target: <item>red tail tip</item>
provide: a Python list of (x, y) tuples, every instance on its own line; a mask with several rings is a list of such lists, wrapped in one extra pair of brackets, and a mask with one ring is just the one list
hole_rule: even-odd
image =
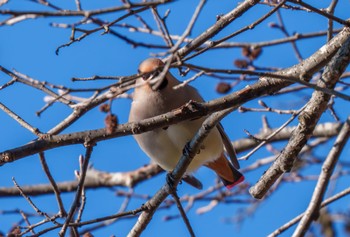
[(244, 179), (245, 179), (243, 175), (241, 177), (233, 183), (226, 185), (226, 188), (231, 189), (238, 184), (244, 181)]

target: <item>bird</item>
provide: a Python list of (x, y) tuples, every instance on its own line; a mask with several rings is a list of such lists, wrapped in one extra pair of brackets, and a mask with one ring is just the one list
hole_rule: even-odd
[[(132, 101), (129, 116), (129, 122), (136, 122), (172, 111), (180, 108), (190, 101), (200, 102), (204, 101), (198, 91), (193, 87), (187, 84), (178, 86), (181, 82), (177, 80), (168, 70), (163, 78), (159, 77), (165, 65), (161, 59), (155, 58), (149, 58), (141, 62), (138, 69), (138, 76), (132, 97)], [(169, 172), (174, 169), (182, 155), (185, 146), (194, 136), (200, 128), (206, 117), (183, 121), (163, 128), (159, 128), (139, 134), (135, 134), (134, 137), (141, 149), (156, 163), (163, 169)], [(224, 131), (220, 122), (216, 127), (212, 129), (201, 145), (200, 150), (195, 156), (188, 167), (185, 174), (190, 175), (203, 165), (214, 171), (220, 178), (225, 186), (230, 189), (244, 180), (244, 176), (237, 170), (240, 168), (235, 151), (227, 135)], [(230, 158), (230, 162), (226, 157), (225, 152)]]

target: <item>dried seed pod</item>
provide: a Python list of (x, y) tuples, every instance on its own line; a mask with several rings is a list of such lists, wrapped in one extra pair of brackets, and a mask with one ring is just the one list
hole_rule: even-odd
[(268, 25), (269, 27), (274, 28), (279, 28), (279, 25), (278, 24), (274, 22), (270, 22)]
[(21, 232), (21, 230), (18, 226), (14, 226), (10, 231), (7, 236), (9, 237), (13, 237), (20, 236)]
[(89, 232), (85, 232), (87, 233), (84, 233), (83, 237), (95, 237)]
[(247, 60), (242, 59), (238, 59), (234, 61), (234, 65), (238, 68), (247, 68), (249, 64)]
[(249, 57), (251, 60), (254, 60), (260, 56), (262, 52), (262, 48), (261, 47), (258, 47), (254, 48), (251, 52), (251, 53)]
[(216, 88), (216, 92), (221, 93), (219, 94), (224, 94), (228, 93), (231, 89), (231, 85), (229, 83), (223, 82), (221, 82), (217, 84)]
[(114, 114), (108, 114), (105, 119), (105, 127), (108, 134), (111, 134), (115, 128), (116, 128), (118, 124), (118, 120), (116, 115)]
[(250, 47), (246, 46), (245, 46), (243, 47), (242, 48), (242, 55), (245, 57), (249, 57), (251, 53), (251, 51)]
[(103, 104), (99, 106), (99, 110), (102, 112), (106, 113), (110, 112), (110, 105), (108, 104)]

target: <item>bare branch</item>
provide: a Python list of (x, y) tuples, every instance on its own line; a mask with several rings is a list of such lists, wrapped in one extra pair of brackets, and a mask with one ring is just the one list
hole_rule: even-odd
[(143, 7), (150, 7), (171, 2), (173, 0), (161, 0), (159, 1), (145, 2), (139, 3), (127, 4), (120, 6), (102, 9), (94, 10), (79, 10), (73, 11), (75, 10), (53, 11), (24, 11), (2, 10), (0, 8), (0, 15), (10, 15), (14, 16), (0, 23), (0, 27), (2, 25), (12, 25), (19, 22), (23, 20), (36, 18), (43, 17), (62, 17), (77, 16), (88, 17), (120, 11), (138, 8)]
[[(294, 218), (290, 221), (279, 228), (269, 235), (268, 237), (275, 237), (279, 235), (302, 219), (305, 213), (303, 213)], [(322, 208), (340, 199), (345, 196), (350, 194), (350, 188), (347, 188), (340, 192), (327, 199), (321, 203), (321, 206)]]
[(258, 0), (253, 0), (251, 1), (245, 1), (239, 5), (234, 9), (230, 12), (220, 17), (220, 19), (213, 25), (204, 32), (182, 48), (178, 50), (177, 54), (181, 57), (184, 57), (199, 47), (209, 39), (216, 35), (219, 32), (226, 26), (232, 22), (248, 10), (259, 2)]
[[(114, 173), (99, 171), (93, 168), (88, 168), (86, 179), (84, 183), (84, 189), (93, 189), (107, 187), (114, 187), (118, 186), (127, 187), (134, 187), (140, 183), (163, 172), (161, 168), (155, 164), (150, 164), (133, 171), (125, 172), (114, 172)], [(271, 138), (269, 139), (269, 143), (280, 141), (288, 140), (293, 132), (296, 128), (296, 126), (292, 127), (285, 127), (281, 130), (278, 128), (265, 128), (259, 133), (254, 135), (254, 137), (261, 138), (268, 137), (272, 134), (276, 134)], [(311, 137), (329, 138), (338, 135), (343, 124), (339, 123), (324, 123), (316, 126)], [(46, 185), (37, 184), (32, 186), (23, 186), (21, 187), (24, 193), (32, 196), (49, 194), (53, 193), (52, 187), (50, 184)], [(238, 153), (243, 152), (256, 147), (256, 139), (248, 138), (243, 138), (233, 142), (233, 146)], [(62, 194), (62, 192), (71, 192), (77, 189), (78, 181), (70, 181), (57, 183), (58, 188)], [(16, 188), (0, 188), (0, 197), (20, 196), (20, 194)], [(256, 168), (261, 164), (264, 165), (274, 160), (274, 157), (273, 160), (267, 159), (267, 161), (259, 160), (251, 167), (249, 166), (241, 170), (247, 172)]]
[(290, 119), (289, 119), (282, 125), (276, 130), (267, 137), (262, 139), (262, 142), (261, 142), (251, 151), (246, 155), (240, 158), (241, 160), (245, 160), (247, 159), (253, 154), (260, 148), (267, 143), (277, 134), (284, 128), (289, 124), (306, 108), (307, 104), (305, 105), (295, 113), (292, 115)]
[(311, 224), (315, 216), (318, 216), (321, 203), (328, 185), (329, 181), (339, 157), (344, 147), (350, 136), (350, 116), (343, 126), (332, 148), (323, 164), (321, 173), (318, 179), (318, 181), (315, 187), (314, 192), (311, 199), (308, 207), (304, 213), (303, 217), (300, 222), (293, 234), (294, 237), (304, 236), (306, 232)]
[[(327, 108), (327, 104), (330, 98), (330, 96), (319, 91), (315, 91), (312, 96), (307, 107), (299, 116), (299, 124), (297, 128), (293, 133), (293, 135), (290, 139), (288, 144), (273, 164), (263, 175), (260, 179), (257, 184), (250, 188), (251, 195), (256, 198), (262, 198), (275, 181), (284, 173), (290, 171), (296, 159), (298, 154), (308, 140), (316, 124), (324, 110)], [(322, 79), (317, 84), (321, 87), (333, 88), (339, 79), (342, 73), (350, 62), (350, 36), (344, 43), (342, 47), (339, 50), (336, 56), (330, 61), (323, 74)]]
[[(227, 40), (236, 36), (248, 30), (250, 30), (261, 23), (266, 19), (272, 15), (274, 13), (281, 7), (283, 6), (286, 1), (287, 0), (283, 0), (273, 9), (268, 13), (253, 23), (229, 35), (219, 40), (215, 41), (211, 41), (209, 45), (206, 47), (201, 49), (197, 52), (185, 58), (184, 61), (186, 61), (199, 55), (210, 49), (218, 46)], [(221, 17), (221, 15), (219, 19), (220, 21)]]
[(79, 205), (80, 201), (79, 201), (83, 192), (84, 184), (89, 161), (90, 160), (93, 148), (93, 143), (87, 142), (86, 143), (86, 147), (87, 145), (85, 156), (84, 158), (80, 157), (81, 170), (80, 171), (79, 177), (79, 181), (75, 197), (73, 201), (69, 212), (67, 216), (64, 224), (61, 229), (59, 233), (60, 236), (65, 236), (66, 229), (67, 229)]
[(59, 209), (59, 216), (64, 217), (65, 217), (67, 213), (66, 212), (61, 198), (59, 189), (53, 177), (52, 176), (48, 166), (45, 158), (44, 153), (40, 152), (39, 155), (40, 159), (43, 169), (49, 180), (56, 197)]
[(228, 109), (215, 113), (211, 115), (206, 119), (197, 133), (184, 149), (187, 151), (183, 154), (175, 168), (171, 173), (172, 178), (174, 182), (172, 187), (167, 183), (144, 205), (146, 209), (139, 217), (137, 222), (134, 226), (129, 232), (128, 237), (139, 236), (146, 227), (152, 218), (152, 217), (159, 206), (164, 200), (172, 190), (172, 189), (176, 187), (182, 176), (185, 173), (186, 169), (192, 160), (199, 149), (202, 142), (209, 133), (217, 124), (227, 113), (231, 112), (231, 109)]
[(27, 129), (34, 134), (39, 137), (43, 136), (42, 132), (37, 128), (35, 128), (28, 123), (18, 115), (12, 111), (10, 109), (0, 102), (0, 109), (1, 109), (16, 121), (23, 127)]
[(326, 17), (329, 19), (333, 20), (339, 23), (349, 27), (350, 26), (350, 22), (339, 18), (333, 15), (326, 12), (327, 11), (322, 11), (302, 1), (294, 0), (289, 0), (287, 1), (292, 2), (294, 3), (302, 6), (316, 13)]

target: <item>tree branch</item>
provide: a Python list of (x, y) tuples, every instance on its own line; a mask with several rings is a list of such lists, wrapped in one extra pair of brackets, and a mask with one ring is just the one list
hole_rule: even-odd
[[(305, 212), (304, 212), (294, 218), (290, 221), (279, 228), (272, 233), (267, 236), (269, 237), (275, 237), (279, 235), (292, 226), (298, 222), (304, 216)], [(321, 207), (322, 208), (336, 201), (345, 196), (350, 194), (350, 188), (348, 188), (336, 194), (322, 202)]]
[[(84, 183), (84, 189), (91, 189), (111, 187), (121, 186), (122, 187), (134, 187), (140, 183), (163, 172), (163, 171), (157, 164), (149, 164), (136, 170), (125, 172), (105, 172), (97, 170), (93, 168), (88, 168), (86, 179)], [(324, 123), (316, 126), (311, 137), (333, 137), (339, 134), (340, 129), (343, 125), (342, 123)], [(36, 185), (25, 186), (21, 186), (23, 192), (31, 196), (44, 195), (53, 193), (52, 185), (48, 184), (34, 184)], [(254, 148), (257, 144), (256, 139), (250, 138), (243, 138), (232, 142), (233, 146), (237, 153), (243, 152)], [(284, 128), (275, 135), (269, 140), (269, 143), (288, 140), (296, 126), (292, 126)], [(57, 183), (57, 188), (61, 193), (68, 192), (72, 192), (77, 189), (78, 181), (69, 181)], [(11, 187), (2, 187), (0, 190), (0, 197), (20, 196), (18, 189)], [(279, 128), (265, 128), (260, 132), (253, 135), (255, 138), (263, 139), (276, 132)]]
[(293, 232), (293, 237), (304, 236), (306, 232), (309, 228), (314, 218), (318, 216), (322, 200), (326, 191), (329, 181), (339, 157), (344, 147), (350, 136), (350, 116), (344, 124), (332, 148), (323, 164), (321, 173), (319, 177), (311, 199), (308, 207), (304, 213), (303, 217), (299, 223), (294, 233)]
[[(327, 108), (327, 104), (331, 96), (319, 91), (314, 91), (308, 105), (304, 111), (299, 115), (299, 124), (290, 139), (288, 144), (273, 164), (263, 175), (260, 179), (249, 191), (254, 198), (262, 198), (279, 177), (284, 173), (290, 171), (299, 153), (310, 137), (315, 126), (322, 114)], [(318, 81), (317, 85), (321, 87), (333, 88), (350, 61), (350, 37), (343, 43), (343, 44), (336, 55), (330, 62), (323, 73), (322, 80)]]
[(148, 201), (144, 205), (147, 210), (143, 211), (139, 217), (137, 222), (129, 232), (128, 237), (133, 237), (140, 236), (143, 231), (151, 220), (155, 212), (159, 206), (172, 191), (172, 189), (176, 189), (178, 182), (180, 181), (188, 166), (200, 148), (201, 143), (206, 137), (209, 133), (225, 115), (232, 111), (231, 109), (228, 109), (215, 113), (209, 116), (203, 123), (201, 127), (197, 133), (188, 144), (184, 149), (186, 150), (180, 159), (174, 170), (170, 173), (174, 181), (173, 187), (170, 187), (168, 183), (162, 186), (158, 192)]

